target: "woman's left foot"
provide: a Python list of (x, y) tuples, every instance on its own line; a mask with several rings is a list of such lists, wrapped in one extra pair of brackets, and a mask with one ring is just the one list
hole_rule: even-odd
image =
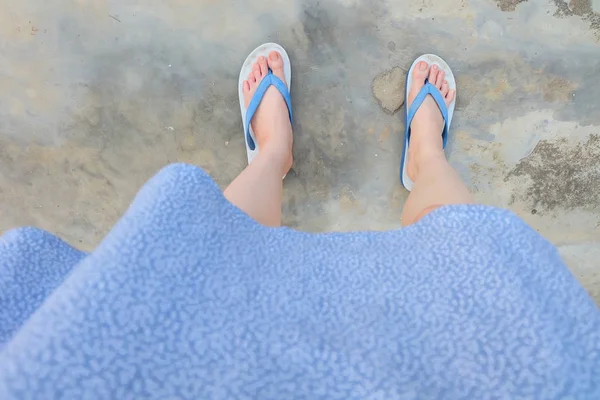
[[(431, 95), (427, 95), (417, 111), (411, 123), (411, 134), (408, 152), (407, 173), (411, 180), (415, 181), (419, 171), (431, 156), (445, 157), (443, 150), (442, 133), (445, 123), (439, 107)], [(425, 84), (426, 79), (439, 90), (447, 108), (454, 100), (456, 91), (450, 88), (444, 72), (436, 64), (430, 65), (421, 60), (415, 67), (410, 78), (412, 82), (411, 90), (408, 95), (407, 108), (411, 105)]]
[[(275, 87), (271, 86), (267, 90), (251, 122), (253, 132), (259, 147), (259, 155), (271, 157), (271, 161), (281, 167), (283, 176), (287, 173), (293, 164), (292, 150), (293, 138), (289, 113), (286, 103), (281, 94)], [(260, 56), (243, 84), (243, 94), (246, 107), (248, 106), (258, 87), (263, 78), (268, 74), (270, 68), (272, 73), (285, 83), (284, 60), (277, 51), (272, 51), (268, 57)]]

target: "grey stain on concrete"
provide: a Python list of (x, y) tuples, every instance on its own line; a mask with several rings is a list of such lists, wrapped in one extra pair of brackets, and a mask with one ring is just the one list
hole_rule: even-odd
[(600, 211), (600, 191), (598, 187), (600, 183), (600, 167), (597, 162), (600, 158), (600, 134), (593, 134), (588, 137), (586, 141), (572, 145), (565, 139), (560, 139), (556, 141), (541, 140), (534, 149), (531, 155), (521, 160), (508, 175), (504, 182), (508, 182), (512, 177), (529, 176), (530, 183), (525, 192), (513, 194), (529, 203), (532, 209), (539, 211), (551, 211), (558, 208), (567, 210), (576, 208), (580, 208), (592, 211)]
[(517, 5), (520, 3), (527, 1), (528, 0), (495, 0), (499, 8), (503, 11), (513, 11), (515, 10)]
[(542, 95), (544, 100), (548, 102), (558, 102), (556, 101), (568, 102), (572, 100), (575, 95), (575, 91), (577, 88), (575, 84), (563, 78), (558, 77), (554, 77), (549, 79), (542, 85)]
[(597, 39), (600, 40), (600, 14), (599, 5), (597, 4), (597, 0), (572, 0), (568, 1), (562, 0), (554, 0), (557, 9), (554, 15), (562, 18), (574, 16), (579, 16), (585, 21), (589, 23), (590, 28), (596, 32)]

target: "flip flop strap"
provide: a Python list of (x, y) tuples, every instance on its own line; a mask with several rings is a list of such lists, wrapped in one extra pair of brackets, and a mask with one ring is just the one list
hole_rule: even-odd
[[(443, 97), (440, 91), (426, 80), (424, 85), (410, 106), (407, 116), (406, 124), (409, 127), (416, 113), (423, 102), (428, 95), (431, 95), (436, 102), (444, 120), (444, 127), (442, 132), (443, 146), (445, 149), (448, 133), (448, 111)], [(410, 134), (410, 127), (408, 131)]]
[(250, 124), (266, 92), (271, 85), (277, 89), (285, 100), (289, 114), (290, 122), (292, 122), (292, 106), (290, 93), (286, 84), (280, 79), (272, 73), (271, 69), (269, 69), (268, 73), (262, 80), (249, 104), (246, 115), (245, 130), (247, 141), (250, 150), (255, 150), (256, 146), (251, 134), (250, 133)]

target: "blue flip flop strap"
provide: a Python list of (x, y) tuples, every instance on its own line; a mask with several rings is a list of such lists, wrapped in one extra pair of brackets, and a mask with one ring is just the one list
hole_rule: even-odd
[(250, 134), (250, 124), (268, 88), (272, 85), (280, 92), (286, 103), (289, 114), (290, 122), (292, 122), (292, 110), (291, 97), (287, 85), (280, 79), (277, 76), (273, 75), (271, 70), (269, 69), (268, 73), (262, 80), (249, 104), (246, 115), (245, 130), (247, 141), (250, 150), (255, 150), (256, 146), (254, 141)]
[(416, 113), (423, 102), (428, 95), (431, 95), (436, 102), (442, 114), (445, 123), (442, 135), (443, 141), (443, 145), (445, 148), (448, 134), (448, 110), (441, 92), (433, 85), (427, 82), (425, 84), (412, 103), (408, 112), (406, 124), (409, 127)]

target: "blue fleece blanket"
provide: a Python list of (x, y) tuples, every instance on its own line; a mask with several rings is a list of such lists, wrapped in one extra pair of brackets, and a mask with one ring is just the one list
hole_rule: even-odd
[(75, 250), (52, 235), (29, 227), (7, 232), (0, 241), (0, 399), (489, 399), (493, 398), (600, 399), (600, 315), (596, 306), (562, 263), (555, 248), (511, 212), (483, 206), (454, 206), (436, 210), (411, 227), (389, 232), (307, 234), (286, 228), (263, 228), (226, 200), (215, 183), (199, 168), (177, 163), (164, 169), (145, 185), (123, 218), (91, 255)]

